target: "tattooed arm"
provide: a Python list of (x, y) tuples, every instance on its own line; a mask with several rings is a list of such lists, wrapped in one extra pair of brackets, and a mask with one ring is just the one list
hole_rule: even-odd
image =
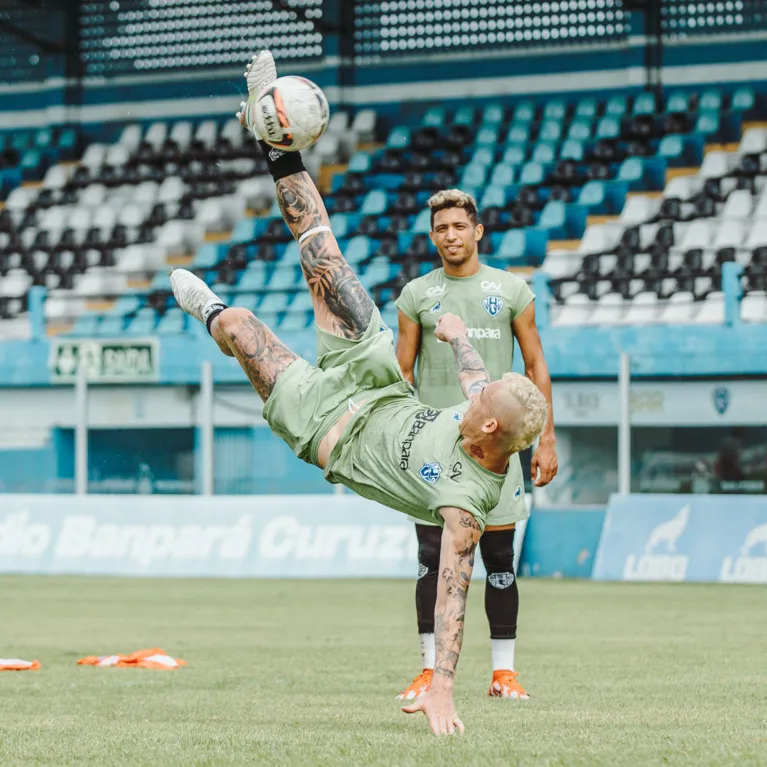
[(438, 339), (450, 343), (456, 359), (458, 376), (464, 395), (467, 399), (480, 392), (491, 380), (481, 357), (468, 340), (468, 335), (466, 327), (462, 320), (455, 315), (445, 313), (440, 319), (435, 329), (435, 334)]
[(454, 676), (462, 644), (467, 594), (474, 562), (474, 553), (481, 534), (481, 528), (472, 515), (458, 508), (446, 507), (439, 510), (445, 522), (442, 533), (435, 619), (436, 661), (433, 678), (429, 691), (410, 706), (402, 707), (406, 713), (425, 712), (434, 734), (453, 734), (455, 727), (462, 734), (463, 724), (456, 714), (453, 699)]
[(329, 226), (329, 218), (320, 194), (308, 173), (304, 171), (280, 179), (276, 184), (277, 200), (286, 223), (296, 239), (309, 230), (319, 226)]

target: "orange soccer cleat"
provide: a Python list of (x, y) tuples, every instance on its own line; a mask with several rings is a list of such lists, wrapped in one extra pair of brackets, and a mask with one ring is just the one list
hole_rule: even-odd
[(497, 697), (510, 699), (525, 700), (529, 699), (529, 696), (519, 682), (517, 678), (518, 672), (507, 670), (494, 670), (488, 695), (492, 697)]
[(433, 669), (426, 668), (422, 671), (404, 691), (397, 696), (397, 699), (404, 700), (412, 700), (416, 699), (426, 692), (429, 688), (433, 677)]

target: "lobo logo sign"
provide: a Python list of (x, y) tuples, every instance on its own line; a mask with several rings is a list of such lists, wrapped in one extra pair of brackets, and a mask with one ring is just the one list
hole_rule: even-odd
[[(728, 556), (723, 560), (719, 578), (722, 582), (745, 583), (767, 583), (767, 524), (762, 524), (749, 531), (740, 549), (738, 557)], [(761, 556), (757, 555), (761, 550)]]
[(676, 554), (676, 544), (684, 533), (689, 522), (690, 508), (688, 503), (671, 519), (658, 525), (650, 533), (642, 555), (629, 554), (625, 562), (623, 577), (627, 580), (651, 581), (655, 580), (674, 581), (683, 581), (686, 575), (689, 557)]

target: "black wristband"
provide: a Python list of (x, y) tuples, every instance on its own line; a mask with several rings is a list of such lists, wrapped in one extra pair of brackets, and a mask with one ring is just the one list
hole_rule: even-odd
[(261, 140), (259, 142), (266, 161), (269, 172), (275, 182), (285, 177), (305, 171), (300, 152), (296, 151), (287, 152), (272, 147), (265, 142)]

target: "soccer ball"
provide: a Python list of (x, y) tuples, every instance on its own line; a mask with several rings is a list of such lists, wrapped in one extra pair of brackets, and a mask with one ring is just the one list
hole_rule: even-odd
[(252, 107), (253, 122), (257, 131), (266, 143), (275, 148), (285, 151), (296, 151), (308, 148), (323, 134), (327, 127), (329, 119), (329, 106), (325, 94), (316, 84), (305, 78), (296, 76), (287, 76), (279, 78), (261, 91)]

